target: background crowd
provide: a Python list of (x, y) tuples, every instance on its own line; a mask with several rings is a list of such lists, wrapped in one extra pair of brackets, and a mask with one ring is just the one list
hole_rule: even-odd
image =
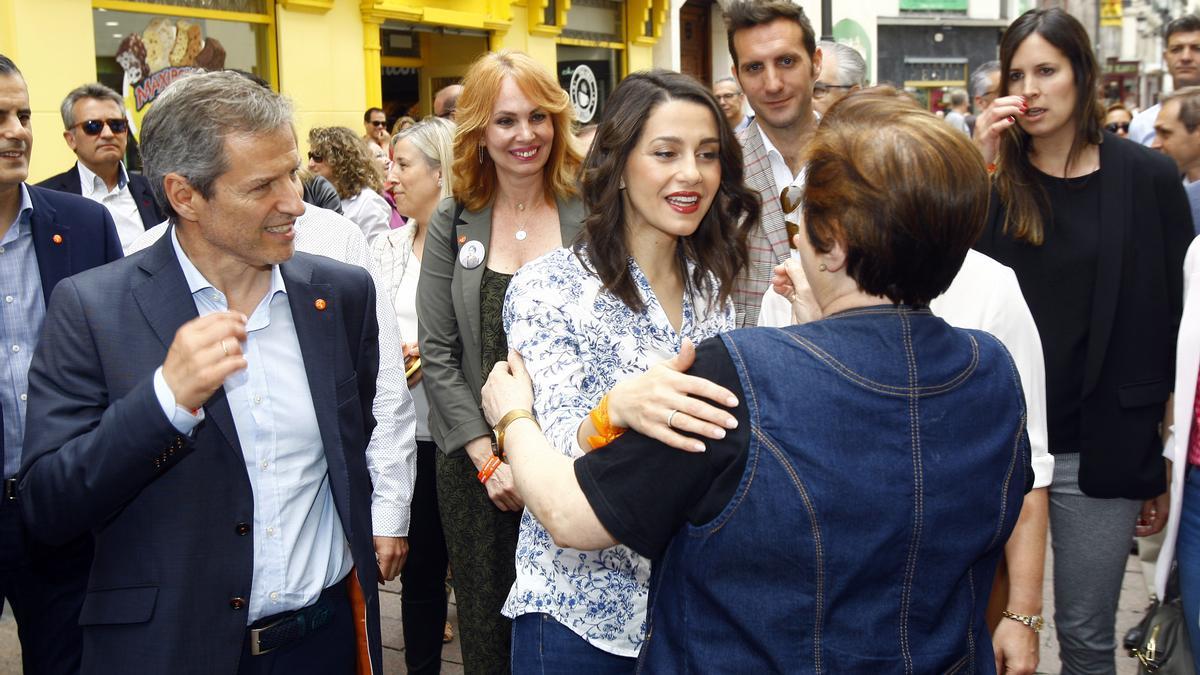
[(1053, 542), (1055, 617), (1063, 673), (1115, 673), (1115, 613), (1130, 543), (1140, 539), (1160, 599), (1177, 580), (1193, 658), (1200, 649), (1200, 391), (1194, 239), (1200, 220), (1200, 17), (1184, 16), (1166, 26), (1166, 59), (1178, 89), (1144, 112), (1100, 102), (1096, 56), (1082, 24), (1063, 10), (1030, 10), (1005, 30), (996, 62), (981, 66), (938, 117), (891, 87), (868, 87), (864, 59), (846, 44), (818, 40), (802, 8), (784, 0), (738, 0), (724, 9), (733, 73), (710, 84), (663, 69), (630, 74), (611, 92), (599, 124), (581, 128), (554, 74), (520, 51), (489, 52), (434, 99), (434, 116), (394, 124), (376, 107), (364, 112), (363, 129), (315, 127), (301, 158), (288, 101), (252, 75), (226, 70), (180, 78), (143, 118), (141, 175), (123, 165), (130, 131), (119, 94), (95, 83), (69, 91), (62, 104), (63, 136), (79, 162), (38, 186), (26, 184), (32, 141), (28, 81), (0, 54), (0, 329), (7, 367), (0, 372), (5, 490), (0, 506), (0, 592), (18, 620), (25, 673), (382, 673), (378, 584), (400, 579), (407, 670), (439, 671), (451, 578), (466, 672), (1033, 672), (1038, 668), (1046, 542)]

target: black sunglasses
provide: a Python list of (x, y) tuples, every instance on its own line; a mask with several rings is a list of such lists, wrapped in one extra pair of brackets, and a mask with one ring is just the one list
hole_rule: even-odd
[(1113, 122), (1115, 123), (1110, 123), (1105, 126), (1106, 130), (1113, 133), (1117, 133), (1118, 130), (1128, 132), (1131, 123), (1123, 122)]
[(319, 163), (323, 162), (323, 156), (319, 154), (316, 154), (312, 152), (308, 152), (308, 158), (312, 161)]
[(382, 128), (387, 126), (387, 124), (386, 120), (384, 121), (372, 121), (369, 123), (378, 128)]
[(120, 134), (128, 131), (128, 120), (121, 118), (104, 120), (100, 119), (92, 119), (83, 121), (72, 126), (71, 128), (80, 127), (85, 134), (91, 136), (96, 136), (101, 134), (105, 124), (115, 134)]

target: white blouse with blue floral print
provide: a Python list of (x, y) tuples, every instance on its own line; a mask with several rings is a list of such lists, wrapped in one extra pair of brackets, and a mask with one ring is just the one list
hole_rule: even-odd
[[(577, 428), (605, 394), (618, 382), (636, 376), (678, 352), (683, 336), (696, 343), (734, 327), (735, 313), (731, 301), (715, 312), (702, 292), (683, 296), (682, 329), (676, 333), (639, 266), (630, 258), (629, 267), (646, 309), (638, 314), (602, 287), (600, 280), (568, 249), (557, 249), (522, 267), (508, 287), (503, 315), (509, 346), (521, 353), (534, 383), (534, 412), (550, 442), (565, 455), (577, 457), (583, 454), (577, 443)], [(623, 545), (597, 551), (583, 551), (556, 546), (546, 530), (527, 509), (522, 516), (516, 558), (516, 579), (502, 611), (510, 619), (527, 613), (546, 613), (597, 648), (621, 656), (637, 657), (645, 637), (650, 562)]]

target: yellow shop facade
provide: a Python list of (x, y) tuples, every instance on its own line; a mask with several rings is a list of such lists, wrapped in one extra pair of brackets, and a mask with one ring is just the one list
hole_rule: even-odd
[(654, 66), (654, 46), (662, 35), (668, 15), (668, 0), (277, 0), (0, 0), (0, 50), (20, 66), (30, 89), (35, 139), (30, 180), (37, 181), (64, 170), (75, 159), (62, 140), (58, 105), (69, 90), (85, 82), (100, 81), (124, 93), (134, 127), (169, 82), (202, 68), (233, 68), (256, 75), (293, 100), (301, 146), (312, 126), (344, 125), (361, 132), (363, 110), (382, 106), (391, 121), (405, 114), (420, 116), (430, 113), (434, 91), (457, 81), (475, 58), (485, 51), (506, 48), (523, 50), (548, 67), (571, 94), (582, 119), (598, 117), (609, 92), (626, 73)]

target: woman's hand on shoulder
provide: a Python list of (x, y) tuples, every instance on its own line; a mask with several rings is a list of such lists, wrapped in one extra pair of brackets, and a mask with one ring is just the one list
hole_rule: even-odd
[(973, 141), (983, 156), (985, 163), (990, 164), (995, 162), (999, 152), (999, 145), (1001, 137), (1006, 130), (1016, 124), (1016, 116), (1024, 114), (1027, 105), (1024, 98), (1020, 96), (1006, 96), (995, 99), (990, 107), (981, 113), (976, 119), (975, 130)]
[(677, 449), (696, 452), (703, 452), (706, 446), (700, 441), (679, 432), (685, 432), (712, 439), (724, 439), (727, 430), (737, 427), (736, 418), (721, 406), (734, 407), (738, 404), (736, 396), (729, 390), (706, 379), (685, 374), (695, 360), (695, 346), (685, 338), (679, 354), (652, 367), (640, 376), (620, 382), (608, 392), (609, 421), (616, 426), (630, 428)]

